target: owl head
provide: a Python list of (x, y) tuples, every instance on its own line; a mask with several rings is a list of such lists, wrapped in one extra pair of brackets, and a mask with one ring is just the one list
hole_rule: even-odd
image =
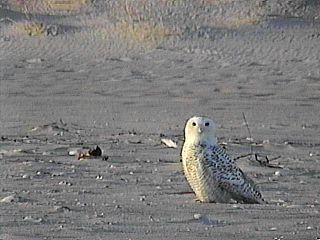
[(210, 119), (206, 117), (197, 116), (193, 116), (186, 122), (185, 129), (185, 142), (196, 144), (200, 144), (213, 145), (217, 144), (216, 131), (215, 123)]

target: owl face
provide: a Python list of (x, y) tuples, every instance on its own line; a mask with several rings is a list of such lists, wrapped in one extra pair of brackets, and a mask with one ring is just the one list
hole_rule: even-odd
[(202, 117), (194, 116), (187, 121), (185, 128), (185, 141), (188, 142), (198, 143), (215, 144), (217, 142), (215, 134), (215, 126), (214, 122), (210, 119), (206, 117)]

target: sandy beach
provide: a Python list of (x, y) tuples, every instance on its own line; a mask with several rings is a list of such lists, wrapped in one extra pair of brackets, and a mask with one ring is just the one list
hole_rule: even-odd
[[(320, 4), (316, 1), (292, 1), (224, 0), (184, 1), (180, 0), (96, 1), (13, 0), (0, 2), (0, 236), (1, 240), (84, 239), (217, 239), (320, 240), (320, 163), (320, 21)], [(238, 165), (257, 183), (268, 204), (226, 204), (197, 202), (182, 172), (180, 156), (185, 120), (194, 115), (207, 115), (217, 123), (219, 141), (237, 161)], [(79, 160), (69, 152), (86, 147), (93, 148), (97, 146), (102, 149), (104, 156)], [(165, 138), (177, 142), (177, 148), (170, 148), (160, 141)], [(240, 157), (252, 152), (258, 157)]]

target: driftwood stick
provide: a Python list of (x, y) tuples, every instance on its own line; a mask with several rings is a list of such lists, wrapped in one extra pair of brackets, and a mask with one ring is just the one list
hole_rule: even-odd
[(243, 119), (245, 123), (245, 125), (247, 129), (249, 136), (249, 137), (252, 142), (252, 137), (251, 133), (247, 120), (244, 112), (242, 112)]
[(250, 156), (252, 156), (252, 153), (249, 153), (245, 154), (235, 157), (234, 160), (236, 160)]
[(12, 23), (18, 23), (12, 19), (8, 17), (4, 17), (6, 18), (2, 18), (1, 17), (0, 22), (8, 21)]
[(250, 153), (241, 155), (233, 159), (237, 160), (241, 158), (248, 157), (249, 157), (249, 160), (252, 160), (251, 156), (255, 155), (254, 156), (255, 161), (256, 161), (262, 166), (273, 168), (282, 168), (282, 166), (278, 165), (274, 165), (270, 164), (270, 162), (275, 160), (281, 158), (281, 156), (277, 156), (271, 159), (269, 159), (267, 155), (263, 156), (262, 156), (258, 153), (254, 153), (253, 150), (253, 139), (251, 133), (251, 129), (250, 131), (249, 125), (244, 112), (242, 112), (243, 119), (249, 135), (250, 146)]
[[(244, 112), (242, 112), (243, 119), (245, 123), (245, 125), (247, 129), (249, 136), (249, 140), (252, 144), (253, 141), (253, 140), (250, 129), (248, 123), (248, 121), (247, 120)], [(251, 161), (251, 157), (253, 154), (253, 150), (252, 145), (251, 143), (250, 146), (250, 154), (249, 158)]]
[(262, 166), (273, 168), (282, 168), (284, 167), (280, 165), (276, 165), (270, 164), (270, 162), (280, 158), (282, 156), (278, 156), (271, 159), (270, 160), (266, 154), (266, 156), (262, 156), (257, 153), (255, 153), (254, 156), (255, 156), (255, 160)]

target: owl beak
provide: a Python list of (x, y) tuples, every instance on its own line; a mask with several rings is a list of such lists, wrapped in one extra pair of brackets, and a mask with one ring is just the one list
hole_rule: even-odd
[(200, 135), (203, 131), (203, 128), (201, 127), (198, 128), (198, 132)]

